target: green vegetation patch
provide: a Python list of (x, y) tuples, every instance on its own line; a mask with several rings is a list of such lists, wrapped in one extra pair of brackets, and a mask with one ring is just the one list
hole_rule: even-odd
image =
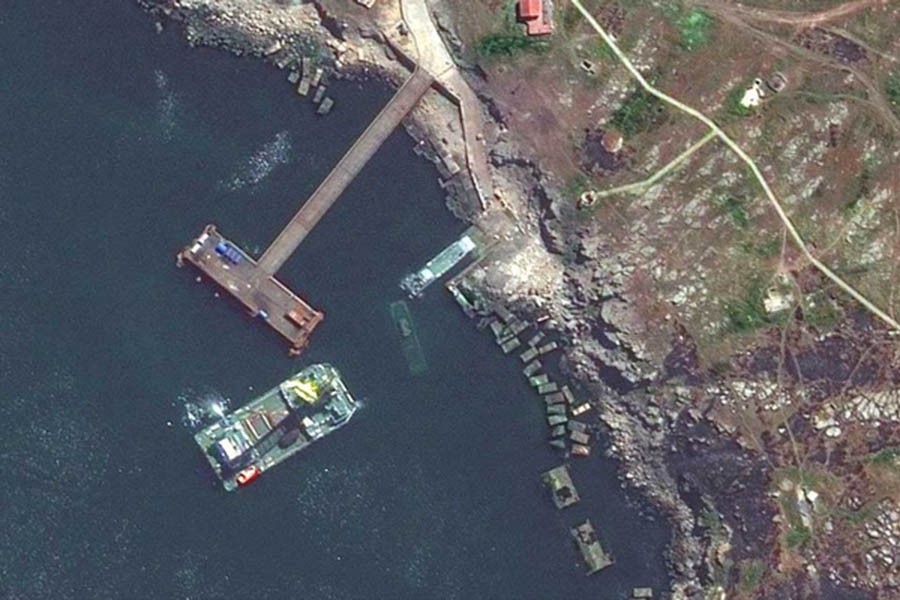
[(888, 467), (894, 467), (900, 465), (900, 448), (896, 447), (886, 447), (871, 456), (869, 460), (873, 465)]
[(756, 279), (745, 288), (741, 297), (727, 301), (725, 305), (725, 313), (730, 333), (749, 333), (780, 321), (777, 317), (770, 316), (765, 310), (764, 305), (765, 291), (760, 281)]
[(745, 207), (745, 201), (741, 198), (726, 194), (715, 199), (714, 204), (729, 215), (734, 225), (740, 229), (746, 229), (749, 225), (749, 214)]
[(608, 46), (604, 40), (598, 39), (594, 44), (592, 48), (591, 55), (596, 58), (602, 61), (613, 63), (618, 59), (612, 49)]
[(503, 57), (510, 57), (525, 53), (540, 53), (550, 48), (549, 43), (545, 40), (527, 36), (524, 27), (517, 21), (515, 0), (507, 0), (500, 12), (500, 22), (498, 27), (478, 40), (476, 47), (478, 54), (484, 58)]
[(628, 137), (647, 132), (660, 125), (665, 119), (666, 112), (662, 101), (645, 90), (641, 88), (632, 93), (619, 108), (611, 115), (610, 124)]
[(692, 51), (704, 45), (708, 41), (713, 24), (713, 20), (707, 12), (699, 7), (694, 7), (689, 11), (682, 14), (676, 21), (676, 26), (680, 34), (682, 46), (688, 51)]
[[(822, 490), (827, 488), (836, 481), (835, 477), (824, 471), (816, 471), (808, 468), (792, 467), (788, 467), (781, 470), (778, 474), (777, 479), (785, 478), (789, 479), (804, 489), (809, 490)], [(777, 478), (773, 477), (773, 482)]]
[(759, 586), (766, 571), (765, 563), (761, 560), (755, 559), (740, 562), (740, 573), (739, 586), (742, 591), (747, 592), (752, 592)]
[(570, 32), (576, 28), (582, 20), (582, 16), (579, 10), (572, 5), (567, 3), (562, 12), (562, 16), (560, 20), (562, 29), (566, 32)]
[(854, 184), (854, 192), (851, 199), (842, 206), (842, 211), (848, 216), (855, 212), (859, 206), (861, 201), (872, 192), (872, 183), (877, 170), (880, 166), (879, 161), (875, 156), (864, 158), (861, 163)]
[(747, 85), (738, 85), (730, 91), (726, 97), (724, 104), (724, 109), (727, 116), (741, 118), (746, 117), (753, 113), (751, 109), (741, 104)]
[(567, 181), (563, 189), (563, 193), (566, 197), (577, 198), (586, 191), (592, 189), (593, 185), (590, 178), (583, 174), (577, 174)]
[(514, 56), (524, 52), (539, 53), (548, 49), (549, 45), (546, 41), (540, 40), (517, 33), (491, 33), (480, 39), (477, 44), (477, 49), (480, 55), (485, 57), (508, 56)]
[(817, 290), (804, 297), (802, 305), (803, 317), (804, 321), (809, 324), (820, 329), (829, 329), (836, 324), (841, 314), (841, 310), (833, 299), (823, 290)]
[(900, 115), (900, 70), (889, 75), (885, 83), (885, 91), (888, 100), (896, 114)]
[(714, 510), (708, 507), (704, 507), (699, 514), (698, 520), (701, 526), (711, 530), (719, 530), (722, 526), (721, 516)]
[(865, 506), (856, 511), (854, 511), (844, 508), (839, 508), (835, 510), (835, 515), (843, 520), (850, 525), (855, 526), (861, 525), (871, 519), (874, 514), (874, 510), (869, 506)]
[(810, 529), (800, 524), (789, 529), (785, 537), (785, 543), (790, 548), (797, 548), (806, 545), (809, 541), (811, 537)]
[(755, 236), (751, 239), (745, 239), (740, 242), (740, 249), (746, 253), (765, 259), (772, 258), (779, 255), (782, 245), (782, 238), (777, 234), (771, 234), (767, 235), (761, 235)]

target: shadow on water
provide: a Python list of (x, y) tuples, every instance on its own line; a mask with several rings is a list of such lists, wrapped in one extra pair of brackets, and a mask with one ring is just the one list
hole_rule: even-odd
[[(397, 131), (281, 272), (282, 277), (327, 314), (305, 357), (289, 361), (282, 341), (174, 266), (174, 253), (209, 221), (249, 249), (262, 249), (391, 94), (382, 83), (333, 83), (337, 109), (328, 119), (316, 118), (273, 68), (211, 50), (187, 51), (175, 30), (156, 36), (149, 18), (127, 3), (14, 3), (0, 18), (0, 223), (7, 241), (0, 271), (0, 375), (3, 397), (0, 418), (16, 426), (0, 440), (0, 466), (8, 481), (2, 492), (0, 567), (4, 597), (51, 598), (125, 597), (134, 590), (153, 598), (270, 598), (302, 594), (318, 598), (556, 598), (586, 594), (620, 598), (632, 585), (663, 585), (666, 527), (643, 520), (617, 485), (612, 462), (595, 457), (574, 467), (585, 502), (570, 513), (555, 512), (537, 476), (558, 459), (549, 451), (540, 403), (521, 376), (518, 360), (503, 356), (438, 287), (411, 305), (430, 368), (422, 379), (410, 376), (387, 312), (402, 274), (429, 258), (465, 228), (448, 215), (433, 170), (414, 155), (408, 137)], [(315, 445), (239, 494), (224, 494), (178, 418), (185, 402), (220, 393), (238, 405), (312, 361), (334, 362), (366, 406), (347, 428)], [(584, 576), (567, 531), (578, 518), (590, 516), (619, 563), (591, 579)]]

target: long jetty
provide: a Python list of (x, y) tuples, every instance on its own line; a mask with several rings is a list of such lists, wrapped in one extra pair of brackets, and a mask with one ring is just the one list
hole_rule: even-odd
[(419, 67), (406, 81), (391, 100), (381, 111), (282, 231), (260, 257), (258, 265), (262, 271), (271, 274), (277, 272), (376, 152), (434, 82), (432, 75)]
[(188, 261), (243, 305), (252, 317), (259, 317), (291, 343), (291, 355), (300, 354), (307, 345), (309, 337), (324, 315), (313, 308), (274, 276), (405, 117), (434, 83), (434, 77), (425, 69), (417, 68), (375, 118), (257, 261), (253, 259), (236, 244), (219, 233), (213, 225), (208, 225), (203, 232), (178, 254), (178, 266)]

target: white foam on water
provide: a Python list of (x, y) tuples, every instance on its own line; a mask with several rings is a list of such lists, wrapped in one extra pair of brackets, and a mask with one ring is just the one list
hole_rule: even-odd
[(164, 141), (168, 142), (173, 139), (177, 124), (180, 108), (179, 98), (172, 88), (169, 80), (165, 73), (159, 69), (154, 70), (154, 81), (159, 94), (156, 105), (157, 111), (157, 119), (160, 129), (160, 133)]
[(190, 388), (179, 393), (172, 404), (178, 409), (182, 425), (193, 432), (213, 420), (222, 418), (230, 411), (231, 401), (216, 389), (195, 390)]
[(228, 190), (235, 191), (258, 184), (272, 173), (277, 166), (291, 162), (293, 148), (292, 141), (288, 131), (280, 131), (272, 141), (267, 142), (237, 168), (235, 173), (223, 184)]

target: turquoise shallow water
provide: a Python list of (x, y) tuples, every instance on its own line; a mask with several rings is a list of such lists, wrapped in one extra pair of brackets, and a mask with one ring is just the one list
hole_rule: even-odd
[[(517, 359), (504, 357), (438, 287), (411, 305), (430, 368), (426, 378), (410, 377), (388, 315), (388, 303), (401, 297), (397, 282), (465, 229), (447, 213), (434, 170), (412, 153), (410, 139), (397, 131), (286, 266), (281, 276), (327, 314), (306, 356), (291, 361), (282, 342), (174, 265), (174, 254), (209, 221), (249, 249), (262, 249), (391, 94), (382, 83), (335, 82), (336, 112), (322, 120), (292, 93), (282, 74), (263, 64), (211, 50), (188, 50), (173, 30), (156, 36), (151, 20), (128, 2), (10, 2), (0, 12), (0, 225), (4, 241), (0, 277), (0, 464), (6, 484), (0, 495), (0, 598), (504, 598), (622, 597), (633, 584), (663, 585), (666, 527), (645, 520), (617, 485), (613, 463), (595, 457), (574, 467), (584, 503), (564, 514), (554, 510), (537, 477), (558, 460), (546, 445), (542, 409), (522, 379)], [(240, 403), (315, 360), (335, 363), (365, 407), (349, 426), (268, 474), (243, 493), (224, 494), (179, 419), (184, 402), (217, 393)], [(599, 576), (585, 577), (567, 534), (570, 524), (590, 516), (619, 562)]]

